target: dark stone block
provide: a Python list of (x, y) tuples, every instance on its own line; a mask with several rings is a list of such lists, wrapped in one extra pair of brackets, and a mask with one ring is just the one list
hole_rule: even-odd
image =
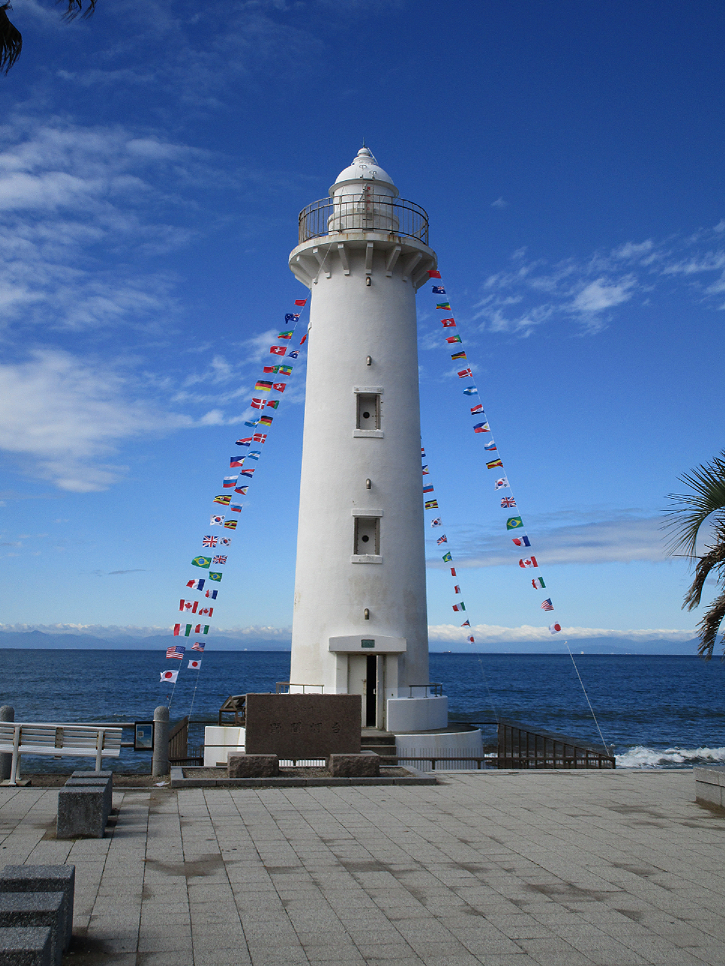
[(246, 694), (246, 731), (245, 748), (248, 755), (273, 754), (284, 759), (319, 759), (334, 754), (355, 754), (360, 752), (361, 740), (361, 695), (289, 694)]
[(51, 966), (51, 930), (46, 927), (0, 927), (0, 962), (6, 966)]
[[(15, 927), (49, 927), (51, 932), (50, 962), (55, 966), (61, 966), (64, 942), (63, 928), (64, 896), (59, 892), (6, 892), (0, 894), (0, 927), (10, 928)], [(0, 950), (0, 963), (2, 963), (2, 954)]]
[(91, 787), (64, 787), (59, 790), (58, 797), (57, 828), (57, 839), (63, 839), (83, 837), (103, 838), (105, 826), (105, 788), (97, 786)]
[(0, 875), (0, 893), (11, 892), (26, 892), (63, 893), (62, 926), (63, 946), (67, 950), (70, 944), (72, 932), (74, 903), (75, 865), (6, 865)]
[(333, 754), (328, 757), (327, 766), (331, 776), (336, 777), (378, 777), (380, 773), (380, 759), (378, 755), (372, 752), (364, 752), (359, 754)]
[(253, 755), (229, 753), (228, 758), (228, 778), (246, 778), (277, 777), (279, 773), (279, 760), (277, 755)]
[[(104, 793), (104, 816), (103, 823), (105, 828), (112, 809), (112, 780), (111, 773), (83, 773), (76, 772), (65, 782), (65, 787), (82, 787), (101, 788)], [(105, 775), (109, 777), (100, 777)]]

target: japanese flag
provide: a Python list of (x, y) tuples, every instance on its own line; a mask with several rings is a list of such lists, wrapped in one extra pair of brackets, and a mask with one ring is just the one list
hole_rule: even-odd
[(172, 671), (170, 670), (167, 670), (160, 672), (160, 682), (167, 682), (176, 683), (179, 671), (177, 670)]
[(201, 668), (201, 660), (188, 660), (188, 668), (198, 670)]
[(561, 625), (557, 623), (556, 623), (549, 626), (549, 630), (551, 634), (554, 634), (561, 631)]

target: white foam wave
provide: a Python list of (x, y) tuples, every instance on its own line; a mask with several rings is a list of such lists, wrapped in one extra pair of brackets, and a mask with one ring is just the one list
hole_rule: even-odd
[(635, 768), (662, 767), (685, 767), (696, 764), (725, 763), (725, 747), (718, 748), (700, 747), (692, 749), (676, 747), (664, 749), (655, 749), (643, 746), (634, 746), (615, 756), (617, 767)]

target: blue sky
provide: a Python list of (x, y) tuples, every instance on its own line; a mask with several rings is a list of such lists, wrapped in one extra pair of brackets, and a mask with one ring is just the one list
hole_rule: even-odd
[[(15, 0), (12, 19), (24, 34), (24, 54), (0, 86), (0, 332), (1, 579), (3, 628), (151, 635), (170, 627), (243, 420), (262, 359), (294, 299), (306, 294), (286, 267), (300, 209), (326, 192), (365, 139), (402, 194), (428, 209), (434, 247), (506, 470), (568, 640), (602, 635), (675, 641), (690, 638), (698, 616), (679, 610), (688, 575), (685, 561), (665, 559), (660, 523), (667, 493), (680, 489), (676, 476), (723, 449), (722, 403), (725, 303), (725, 204), (722, 191), (724, 11), (721, 3), (518, 2), (271, 0), (99, 0), (94, 18), (65, 25), (51, 0)], [(475, 437), (429, 293), (419, 293), (423, 438), (465, 601), (481, 649), (518, 639), (552, 646), (539, 600), (511, 550), (479, 437)], [(300, 366), (280, 407), (233, 543), (215, 616), (222, 634), (253, 643), (289, 638), (305, 376)], [(429, 621), (436, 646), (462, 648), (450, 580), (430, 542)]]

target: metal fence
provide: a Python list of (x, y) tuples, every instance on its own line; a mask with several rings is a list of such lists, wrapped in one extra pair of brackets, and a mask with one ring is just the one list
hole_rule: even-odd
[(416, 238), (427, 245), (429, 229), (428, 215), (422, 207), (410, 201), (376, 193), (365, 187), (359, 194), (352, 194), (323, 199), (313, 202), (301, 211), (299, 217), (299, 244), (314, 238), (341, 232), (358, 231), (381, 231), (400, 236)]
[(518, 722), (502, 718), (498, 723), (498, 768), (616, 768), (615, 758), (606, 747), (587, 744), (569, 736), (543, 731), (536, 731)]

